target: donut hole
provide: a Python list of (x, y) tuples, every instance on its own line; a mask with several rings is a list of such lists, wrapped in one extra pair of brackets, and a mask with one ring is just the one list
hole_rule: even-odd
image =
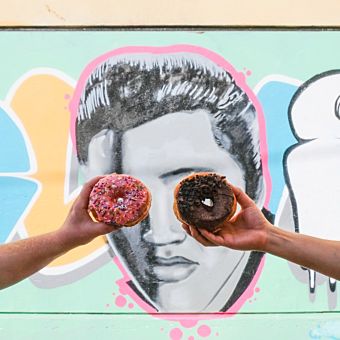
[(94, 209), (88, 209), (88, 211), (89, 215), (93, 221), (98, 222), (98, 215)]
[(201, 199), (201, 202), (203, 206), (209, 208), (213, 208), (214, 204), (214, 203), (213, 199), (209, 197), (204, 197), (206, 198)]

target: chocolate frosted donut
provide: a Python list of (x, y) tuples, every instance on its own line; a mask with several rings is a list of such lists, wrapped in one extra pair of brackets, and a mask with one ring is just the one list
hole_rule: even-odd
[(214, 173), (195, 173), (185, 178), (176, 186), (174, 194), (174, 211), (177, 218), (183, 223), (200, 228), (204, 228), (211, 231), (215, 230), (221, 223), (229, 219), (234, 215), (236, 208), (236, 200), (232, 189), (228, 184), (225, 177)]

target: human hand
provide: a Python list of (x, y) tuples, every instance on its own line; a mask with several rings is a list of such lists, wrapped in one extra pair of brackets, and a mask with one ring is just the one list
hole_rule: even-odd
[(64, 242), (72, 247), (74, 247), (88, 243), (96, 237), (119, 229), (119, 227), (112, 226), (102, 223), (93, 221), (88, 212), (88, 208), (89, 196), (93, 187), (103, 176), (98, 176), (85, 183), (79, 195), (73, 204), (63, 225), (59, 231), (58, 231)]
[(258, 250), (263, 251), (266, 245), (268, 232), (272, 226), (266, 219), (261, 211), (250, 197), (240, 189), (231, 185), (237, 201), (241, 207), (241, 211), (234, 216), (228, 221), (223, 223), (215, 232), (209, 232), (208, 230), (201, 228), (197, 228), (193, 226), (183, 225), (186, 232), (202, 244), (206, 246), (223, 246), (239, 250)]

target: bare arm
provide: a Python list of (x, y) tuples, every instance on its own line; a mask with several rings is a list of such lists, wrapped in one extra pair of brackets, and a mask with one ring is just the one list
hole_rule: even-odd
[(112, 231), (116, 229), (103, 223), (97, 223), (92, 221), (87, 212), (88, 200), (89, 194), (93, 186), (100, 177), (96, 177), (84, 185), (83, 189), (71, 208), (65, 222), (59, 230), (22, 240), (6, 244), (0, 246), (0, 289), (5, 288), (26, 278), (47, 265), (52, 261), (63, 254), (76, 247), (88, 243), (96, 237)]
[(340, 280), (340, 241), (325, 240), (301, 234), (285, 231), (269, 223), (253, 201), (239, 188), (233, 187), (237, 200), (241, 207), (241, 211), (228, 222), (225, 222), (222, 227), (218, 232), (212, 233), (203, 229), (198, 229), (192, 226), (183, 225), (184, 229), (199, 242), (206, 246), (225, 246), (233, 249), (242, 250), (255, 250), (267, 252), (308, 268), (324, 274), (335, 279)]
[(307, 268), (312, 269), (329, 277), (340, 280), (340, 241), (326, 240), (301, 234), (289, 232), (283, 230), (272, 226), (268, 231), (268, 239), (264, 251), (281, 257)]

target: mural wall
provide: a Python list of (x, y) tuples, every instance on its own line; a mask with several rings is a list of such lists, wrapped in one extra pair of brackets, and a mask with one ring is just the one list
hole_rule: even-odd
[[(221, 248), (206, 248), (187, 236), (172, 212), (173, 189), (181, 178), (194, 171), (214, 171), (225, 174), (231, 182), (241, 187), (253, 198), (269, 220), (281, 228), (329, 239), (340, 239), (337, 203), (340, 190), (338, 153), (340, 133), (340, 51), (336, 48), (340, 33), (336, 31), (311, 32), (265, 31), (150, 32), (4, 31), (0, 33), (1, 46), (0, 81), (0, 241), (4, 243), (58, 229), (84, 182), (97, 175), (115, 172), (127, 173), (141, 179), (152, 190), (153, 202), (149, 217), (138, 226), (110, 234), (66, 254), (27, 280), (0, 292), (0, 329), (9, 338), (45, 337), (52, 335), (73, 338), (76, 333), (88, 340), (101, 333), (104, 338), (149, 339), (150, 335), (158, 339), (239, 338), (307, 338), (339, 338), (340, 328), (335, 316), (339, 310), (337, 281), (261, 252), (244, 252)], [(20, 313), (37, 316), (30, 319), (11, 317)], [(46, 328), (37, 333), (35, 324), (42, 321)], [(294, 315), (276, 320), (265, 315)], [(97, 315), (87, 324), (81, 315)], [(253, 334), (262, 327), (268, 328), (267, 334)], [(72, 312), (71, 319), (62, 318)], [(119, 320), (119, 327), (110, 323)]]

